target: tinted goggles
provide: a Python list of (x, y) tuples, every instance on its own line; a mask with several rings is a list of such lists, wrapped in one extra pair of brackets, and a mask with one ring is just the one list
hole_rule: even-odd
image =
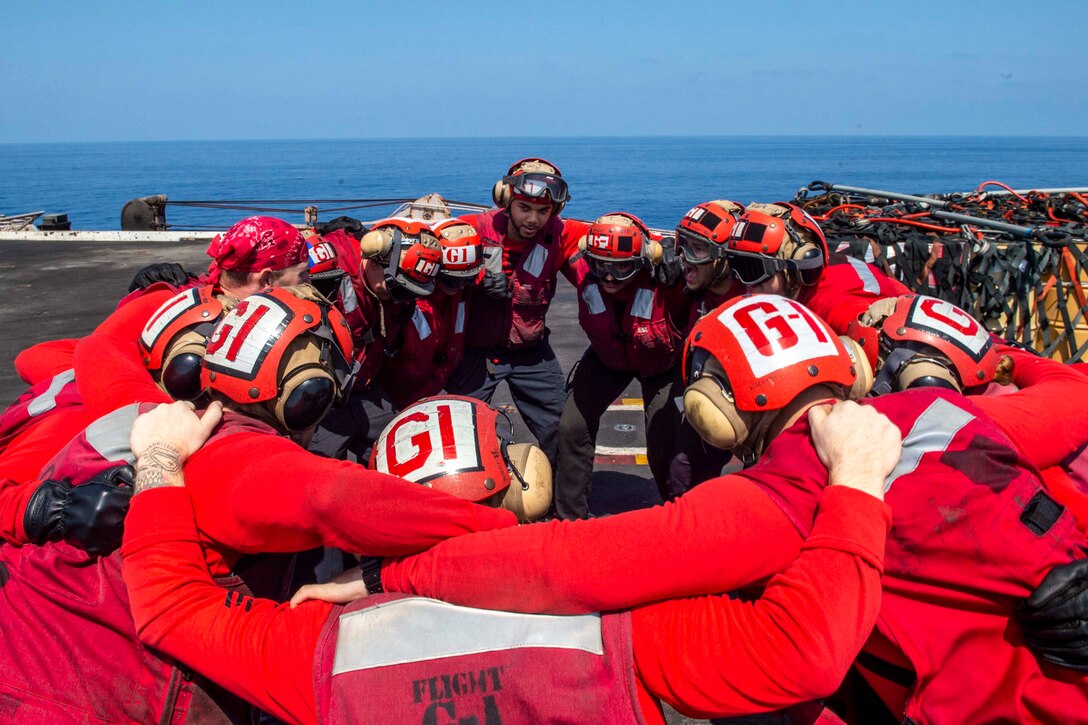
[(688, 263), (694, 265), (701, 265), (715, 260), (725, 256), (723, 248), (710, 242), (704, 237), (688, 230), (683, 228), (677, 228), (676, 235), (677, 252)]
[(730, 252), (726, 255), (730, 271), (741, 283), (749, 287), (758, 285), (768, 280), (778, 272), (786, 270), (791, 267), (790, 263), (786, 260), (754, 254), (749, 254), (737, 252)]
[(585, 258), (591, 273), (600, 280), (608, 276), (618, 281), (624, 281), (634, 276), (643, 266), (641, 258), (633, 258), (625, 260), (605, 260), (587, 255)]
[(504, 177), (503, 181), (510, 186), (514, 194), (534, 199), (544, 199), (547, 195), (553, 203), (562, 204), (569, 200), (569, 192), (567, 184), (561, 177), (551, 174), (535, 172), (530, 172), (511, 176)]

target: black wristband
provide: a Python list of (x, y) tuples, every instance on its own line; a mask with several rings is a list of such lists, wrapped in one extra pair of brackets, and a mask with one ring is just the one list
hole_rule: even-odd
[(367, 558), (362, 560), (360, 566), (361, 578), (367, 590), (368, 594), (376, 594), (384, 592), (381, 577), (381, 572), (382, 558)]

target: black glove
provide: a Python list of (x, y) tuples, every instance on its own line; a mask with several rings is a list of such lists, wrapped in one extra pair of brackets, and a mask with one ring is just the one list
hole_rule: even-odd
[(105, 470), (77, 487), (66, 481), (45, 480), (31, 496), (24, 515), (24, 528), (31, 543), (38, 544), (61, 540), (94, 556), (105, 556), (119, 548), (122, 541), (124, 518), (128, 510), (133, 487), (133, 468), (126, 464)]
[(489, 270), (485, 270), (483, 277), (478, 286), (482, 293), (489, 298), (498, 301), (502, 301), (510, 299), (513, 293), (513, 287), (509, 278), (502, 272), (496, 272)]
[(1037, 588), (1018, 608), (1017, 617), (1024, 629), (1026, 639), (1030, 647), (1046, 661), (1078, 671), (1088, 671), (1088, 560), (1080, 560), (1052, 568)]
[(160, 282), (165, 282), (176, 287), (188, 284), (193, 277), (178, 263), (155, 263), (144, 267), (137, 272), (129, 286), (129, 292), (145, 289), (153, 284)]
[(655, 279), (659, 285), (670, 288), (675, 287), (682, 277), (683, 273), (680, 260), (675, 253), (671, 245), (664, 244), (661, 262), (655, 267), (654, 274)]
[(315, 231), (322, 236), (331, 232), (339, 230), (343, 230), (359, 241), (368, 231), (367, 227), (360, 221), (354, 218), (347, 216), (341, 216), (327, 222), (316, 223), (314, 226)]

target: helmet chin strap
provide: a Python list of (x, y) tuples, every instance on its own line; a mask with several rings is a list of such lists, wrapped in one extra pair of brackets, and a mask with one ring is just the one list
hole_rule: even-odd
[(508, 451), (508, 446), (514, 442), (514, 427), (511, 417), (506, 411), (499, 408), (494, 409), (505, 418), (509, 428), (509, 433), (508, 437), (499, 436), (501, 445), (500, 446), (501, 454), (509, 472), (519, 483), (523, 491), (528, 491), (530, 487), (511, 460)]

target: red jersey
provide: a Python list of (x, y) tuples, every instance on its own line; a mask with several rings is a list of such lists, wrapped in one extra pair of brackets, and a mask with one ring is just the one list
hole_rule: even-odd
[[(889, 521), (888, 509), (878, 500), (850, 489), (832, 488), (802, 554), (787, 571), (773, 579), (755, 606), (723, 596), (661, 602), (631, 612), (633, 651), (613, 635), (604, 637), (605, 646), (622, 649), (608, 653), (623, 687), (586, 694), (597, 710), (602, 695), (627, 706), (609, 722), (633, 722), (637, 717), (630, 698), (636, 694), (646, 721), (664, 723), (657, 697), (694, 716), (743, 714), (772, 708), (834, 691), (871, 626), (878, 607), (881, 552)], [(222, 590), (214, 585), (205, 566), (200, 541), (184, 489), (164, 488), (136, 496), (128, 517), (124, 552), (124, 576), (132, 597), (133, 614), (142, 639), (281, 718), (304, 722), (327, 721), (331, 714), (366, 710), (375, 687), (338, 687), (337, 682), (351, 679), (352, 663), (360, 657), (392, 657), (391, 648), (375, 647), (373, 633), (364, 634), (355, 646), (353, 611), (367, 602), (346, 609), (309, 601), (294, 609), (265, 600), (237, 597), (224, 608)], [(478, 672), (485, 655), (446, 655), (433, 678), (407, 674), (400, 665), (379, 665), (389, 684), (380, 691), (407, 707), (445, 716), (469, 714), (475, 702), (486, 713), (500, 713), (504, 723), (510, 707), (530, 708), (539, 720), (569, 717), (577, 706), (551, 692), (512, 687), (511, 696), (529, 697), (519, 704), (496, 696), (488, 703), (485, 685), (457, 673)], [(332, 637), (345, 625), (350, 631), (342, 645)], [(571, 685), (586, 688), (586, 679), (577, 676)]]
[(398, 408), (404, 408), (421, 399), (439, 393), (445, 386), (452, 372), (463, 357), (467, 302), (461, 291), (451, 296), (437, 289), (431, 296), (417, 300), (409, 323), (403, 326), (403, 346), (381, 370), (378, 377), (379, 384)]
[(909, 294), (910, 290), (898, 281), (886, 275), (875, 267), (848, 255), (832, 253), (817, 285), (802, 287), (796, 299), (823, 319), (838, 334), (845, 334), (849, 324), (854, 321), (876, 300)]

